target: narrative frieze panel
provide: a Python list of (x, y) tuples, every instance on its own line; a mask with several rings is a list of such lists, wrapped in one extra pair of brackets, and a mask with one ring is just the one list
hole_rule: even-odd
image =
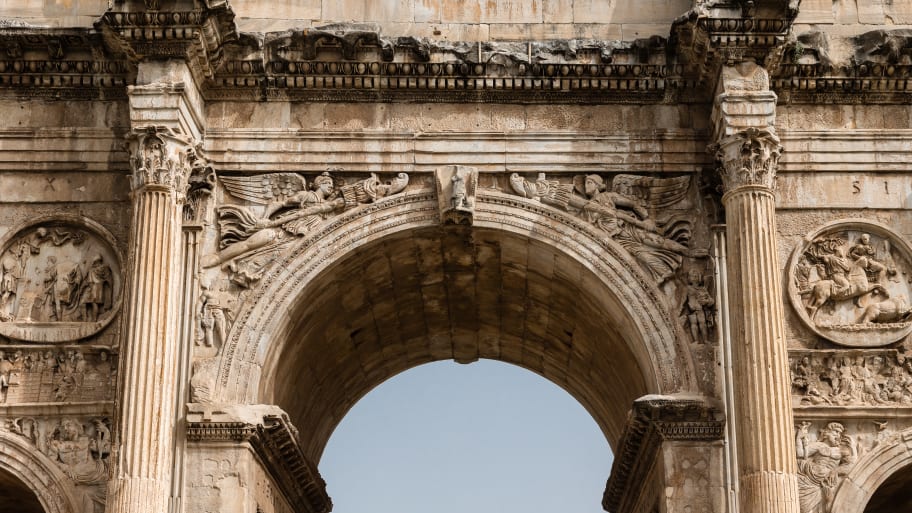
[(886, 226), (864, 220), (844, 220), (830, 223), (810, 234), (795, 249), (790, 260), (788, 272), (788, 290), (791, 303), (802, 322), (818, 335), (837, 344), (853, 347), (878, 347), (899, 341), (912, 332), (912, 311), (908, 302), (912, 294), (912, 252), (907, 243)]
[(794, 407), (804, 406), (883, 407), (895, 408), (900, 406), (912, 408), (912, 356), (897, 350), (830, 350), (826, 351), (793, 351), (789, 354), (792, 380), (792, 402)]
[(84, 346), (72, 346), (68, 347), (50, 346), (39, 348), (32, 346), (0, 346), (0, 405), (11, 405), (29, 403), (89, 402), (113, 400), (116, 387), (116, 355), (112, 355), (107, 348), (91, 348)]
[(123, 286), (120, 260), (114, 248), (113, 238), (98, 225), (77, 217), (59, 216), (28, 225), (0, 241), (0, 334), (11, 339), (33, 342), (62, 342), (79, 340), (93, 335), (107, 326), (119, 310)]

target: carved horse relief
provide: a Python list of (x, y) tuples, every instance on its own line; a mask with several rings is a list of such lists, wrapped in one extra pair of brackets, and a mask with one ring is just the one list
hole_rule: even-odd
[(912, 332), (912, 310), (907, 303), (912, 291), (907, 274), (910, 269), (910, 249), (884, 226), (866, 221), (834, 222), (808, 236), (794, 251), (789, 269), (789, 293), (792, 304), (802, 321), (819, 335), (839, 344), (855, 347), (875, 347), (895, 342)]

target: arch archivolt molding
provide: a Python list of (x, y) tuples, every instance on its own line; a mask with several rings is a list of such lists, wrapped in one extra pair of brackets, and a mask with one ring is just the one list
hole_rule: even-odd
[(912, 464), (912, 427), (891, 437), (863, 456), (859, 460), (848, 472), (834, 495), (831, 513), (856, 513), (863, 510), (875, 492), (892, 474)]
[[(341, 213), (314, 230), (276, 250), (277, 254), (257, 283), (243, 296), (235, 320), (216, 356), (195, 363), (195, 383), (208, 382), (210, 388), (201, 393), (194, 384), (194, 400), (221, 403), (251, 403), (260, 400), (259, 378), (272, 344), (280, 343), (291, 323), (289, 314), (307, 285), (336, 261), (370, 243), (408, 230), (441, 227), (444, 217), (438, 203), (439, 191), (417, 187)], [(631, 349), (637, 359), (653, 393), (672, 393), (696, 390), (694, 366), (690, 352), (680, 341), (682, 328), (673, 322), (669, 297), (626, 249), (593, 224), (539, 201), (489, 188), (472, 191), (472, 224), (475, 228), (500, 231), (546, 244), (571, 258), (590, 271), (624, 308), (622, 314), (638, 331), (630, 342)]]

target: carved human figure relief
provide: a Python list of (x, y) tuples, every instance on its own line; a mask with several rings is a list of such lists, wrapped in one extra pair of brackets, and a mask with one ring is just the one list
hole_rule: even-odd
[(217, 207), (219, 237), (217, 253), (203, 256), (202, 267), (209, 268), (230, 262), (236, 258), (252, 256), (276, 247), (307, 233), (329, 217), (349, 208), (374, 201), (401, 192), (408, 185), (408, 176), (402, 172), (392, 180), (383, 183), (375, 173), (366, 179), (347, 185), (342, 185), (327, 171), (313, 179), (309, 187), (306, 178), (296, 173), (274, 173), (255, 176), (220, 176), (219, 180), (231, 196), (244, 201), (247, 205), (228, 204)]
[(118, 309), (122, 290), (121, 267), (108, 236), (103, 236), (94, 229), (66, 221), (51, 220), (21, 230), (0, 246), (0, 334), (13, 339), (35, 342), (56, 342), (78, 340), (98, 332), (108, 324)]
[(886, 227), (868, 222), (858, 221), (831, 224), (805, 238), (793, 254), (789, 270), (789, 293), (792, 304), (802, 320), (816, 333), (838, 344), (856, 347), (876, 347), (896, 342), (912, 332), (912, 306), (909, 302), (912, 292), (909, 273), (912, 253), (906, 244)]
[(820, 429), (816, 439), (811, 437), (809, 430), (813, 423), (804, 420), (798, 427), (796, 438), (796, 447), (798, 462), (798, 480), (800, 513), (829, 513), (837, 486), (851, 465), (857, 460), (858, 454), (856, 440), (846, 434), (845, 426), (838, 422), (830, 422)]
[(892, 351), (858, 354), (841, 351), (814, 351), (805, 353), (794, 353), (789, 357), (792, 374), (792, 394), (794, 406), (875, 406), (894, 407), (912, 405), (912, 361), (902, 353)]
[(223, 290), (213, 290), (212, 286), (203, 283), (199, 304), (200, 335), (197, 340), (197, 344), (207, 347), (221, 348), (225, 341), (232, 319), (232, 312), (228, 305), (234, 301)]
[(435, 172), (437, 187), (438, 199), (441, 215), (441, 221), (445, 224), (457, 224), (472, 225), (475, 206), (475, 194), (478, 187), (478, 172), (476, 168), (465, 166), (452, 165), (439, 168)]
[(709, 277), (703, 275), (699, 269), (691, 269), (687, 274), (684, 300), (682, 306), (682, 314), (684, 318), (684, 324), (688, 326), (693, 341), (699, 343), (707, 343), (711, 342), (710, 334), (715, 325), (715, 300), (709, 290), (708, 283)]
[(113, 400), (115, 385), (116, 370), (108, 352), (104, 350), (98, 351), (72, 348), (53, 351), (29, 348), (18, 349), (14, 346), (0, 350), (0, 403), (13, 404), (25, 403), (88, 402)]
[(658, 178), (619, 174), (609, 181), (597, 174), (575, 176), (572, 184), (548, 179), (541, 173), (534, 182), (514, 173), (510, 178), (511, 187), (516, 194), (576, 213), (625, 248), (660, 283), (672, 277), (682, 264), (684, 257), (706, 257), (706, 251), (698, 251), (691, 248), (693, 224), (688, 213), (670, 207), (683, 205), (691, 184), (691, 177)]

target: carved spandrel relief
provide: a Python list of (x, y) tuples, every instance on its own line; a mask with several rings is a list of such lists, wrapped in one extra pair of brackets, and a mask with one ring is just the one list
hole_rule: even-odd
[(912, 406), (912, 359), (908, 359), (904, 354), (893, 351), (854, 353), (842, 351), (799, 353), (790, 355), (793, 406), (883, 406), (887, 407)]
[(881, 225), (858, 221), (832, 224), (807, 237), (795, 250), (789, 268), (789, 292), (791, 303), (804, 323), (819, 335), (838, 344), (853, 347), (877, 347), (896, 342), (912, 333), (912, 310), (908, 299), (912, 296), (912, 278), (909, 274), (912, 252), (904, 242)]
[(116, 382), (116, 367), (111, 354), (104, 349), (96, 352), (73, 348), (58, 350), (49, 350), (3, 347), (0, 351), (0, 405), (31, 403), (109, 401), (113, 399)]
[(102, 417), (83, 419), (70, 418), (20, 417), (8, 421), (5, 428), (25, 438), (43, 454), (53, 461), (74, 484), (81, 512), (88, 513), (100, 513), (104, 511), (109, 470), (109, 457), (111, 450), (111, 423), (109, 419)]
[(327, 171), (308, 182), (304, 177), (295, 173), (274, 173), (256, 176), (220, 176), (220, 181), (230, 195), (254, 205), (222, 205), (217, 208), (219, 233), (217, 253), (203, 256), (202, 267), (209, 268), (232, 262), (238, 267), (243, 266), (236, 259), (245, 259), (262, 255), (309, 232), (325, 220), (349, 208), (372, 202), (403, 191), (408, 184), (409, 176), (401, 172), (392, 180), (384, 182), (375, 173), (366, 179), (344, 185)]
[(872, 419), (850, 419), (840, 420), (830, 419), (828, 420), (799, 420), (796, 424), (796, 452), (798, 467), (799, 504), (801, 513), (829, 513), (832, 509), (834, 497), (844, 479), (863, 456), (880, 446), (896, 443), (904, 430), (908, 428), (908, 422), (894, 420)]
[(672, 277), (680, 267), (685, 257), (697, 258), (706, 256), (706, 252), (693, 249), (691, 243), (693, 232), (692, 212), (683, 207), (691, 185), (691, 177), (658, 178), (619, 174), (609, 181), (597, 174), (575, 176), (572, 183), (562, 183), (540, 174), (533, 182), (515, 173), (509, 179), (515, 194), (576, 213), (622, 246), (660, 283)]
[(97, 333), (109, 323), (119, 309), (122, 287), (120, 263), (109, 242), (93, 230), (71, 222), (50, 221), (21, 230), (4, 244), (0, 253), (0, 335), (13, 339), (34, 342), (58, 342), (78, 340)]

